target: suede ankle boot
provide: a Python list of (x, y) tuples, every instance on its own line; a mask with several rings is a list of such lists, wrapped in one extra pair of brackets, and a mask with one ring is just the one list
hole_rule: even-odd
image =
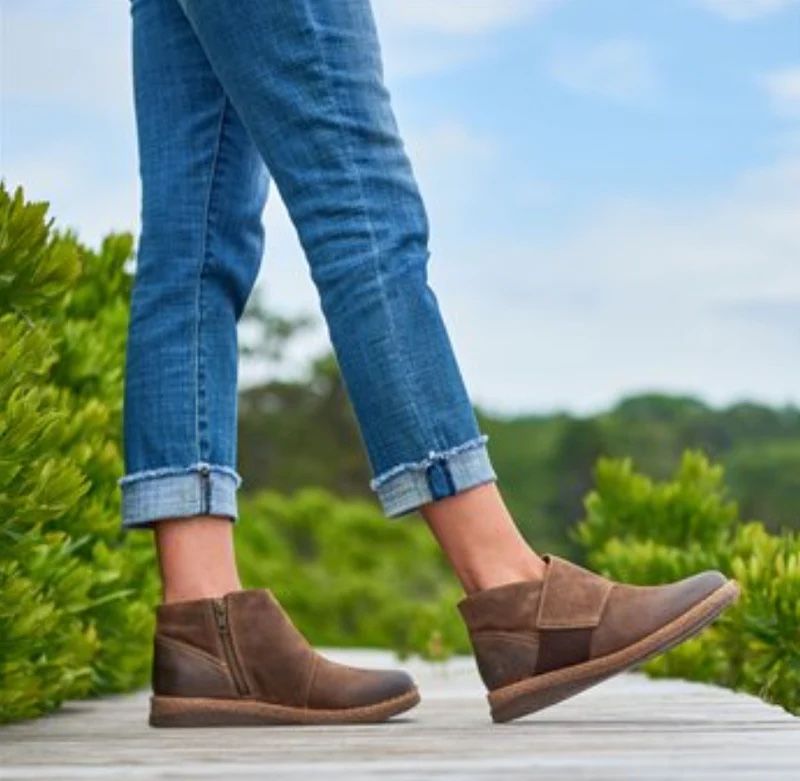
[(609, 677), (670, 648), (700, 631), (738, 597), (738, 585), (718, 572), (708, 571), (665, 586), (639, 587), (616, 583), (554, 556), (545, 556), (546, 569), (543, 581), (513, 583), (475, 593), (464, 599), (458, 606), (468, 628), (479, 671), (487, 688), (492, 717), (497, 722), (508, 721), (541, 709), (576, 694)]
[(281, 724), (335, 724), (383, 721), (414, 706), (420, 699), (414, 682), (405, 672), (358, 669), (331, 662), (313, 650), (268, 590), (245, 590), (230, 593), (221, 598), (165, 604), (158, 607), (154, 649), (150, 725), (159, 727), (230, 726)]

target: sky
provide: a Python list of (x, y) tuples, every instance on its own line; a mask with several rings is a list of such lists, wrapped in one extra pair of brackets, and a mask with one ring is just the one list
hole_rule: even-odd
[[(747, 399), (775, 404), (800, 404), (800, 1), (788, 0), (377, 0), (374, 5), (395, 112), (425, 200), (431, 226), (430, 276), (473, 400), (493, 412), (594, 412), (636, 392), (658, 391), (692, 394), (718, 406)], [(139, 192), (131, 94), (128, 3), (123, 0), (2, 0), (0, 167), (8, 185), (23, 184), (30, 198), (48, 200), (59, 225), (71, 227), (92, 246), (111, 230), (138, 230)], [(257, 292), (277, 312), (317, 316), (318, 328), (294, 346), (287, 372), (329, 346), (317, 296), (288, 216), (274, 188), (266, 211), (267, 245)], [(244, 366), (244, 383), (262, 376), (259, 367)]]

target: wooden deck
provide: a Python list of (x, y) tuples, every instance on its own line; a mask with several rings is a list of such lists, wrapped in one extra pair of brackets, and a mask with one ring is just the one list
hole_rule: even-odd
[[(424, 702), (403, 719), (375, 726), (177, 730), (151, 730), (146, 724), (147, 693), (70, 704), (50, 717), (0, 729), (0, 779), (220, 779), (349, 779), (468, 779), (541, 781), (687, 779), (738, 781), (800, 780), (800, 719), (751, 697), (708, 686), (671, 681), (654, 681), (632, 674), (616, 678), (572, 700), (510, 725), (491, 725), (482, 690), (470, 659), (459, 658), (441, 666), (414, 661), (406, 665), (420, 682)], [(381, 667), (393, 662), (383, 652), (329, 652), (329, 656), (358, 664)]]

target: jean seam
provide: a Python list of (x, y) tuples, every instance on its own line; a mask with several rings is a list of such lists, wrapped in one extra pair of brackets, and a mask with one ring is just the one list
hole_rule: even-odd
[(203, 234), (197, 282), (195, 352), (195, 429), (198, 463), (204, 463), (204, 443), (201, 437), (201, 424), (206, 424), (205, 373), (205, 362), (202, 344), (202, 338), (204, 315), (204, 298), (203, 293), (205, 273), (208, 257), (211, 202), (216, 182), (221, 145), (228, 102), (227, 96), (223, 92), (216, 135), (216, 141), (212, 158), (208, 186), (205, 199), (203, 219)]
[[(397, 344), (397, 330), (383, 278), (374, 226), (367, 210), (362, 178), (356, 164), (351, 142), (347, 139), (343, 146), (348, 167), (352, 174), (357, 187), (360, 207), (368, 229), (370, 240), (370, 256), (377, 281), (381, 302), (386, 313), (389, 335), (393, 343)], [(329, 104), (340, 123), (344, 117), (344, 113), (331, 85), (331, 78), (326, 58), (314, 24), (314, 17), (308, 1), (304, 0), (305, 13), (312, 24), (311, 30), (315, 53), (320, 65), (320, 70), (324, 75), (324, 84)], [(400, 359), (405, 367), (401, 373), (414, 418), (420, 431), (426, 430), (421, 417), (409, 379), (410, 372), (406, 362), (406, 356), (401, 354)], [(432, 431), (435, 445), (440, 440), (434, 427)]]

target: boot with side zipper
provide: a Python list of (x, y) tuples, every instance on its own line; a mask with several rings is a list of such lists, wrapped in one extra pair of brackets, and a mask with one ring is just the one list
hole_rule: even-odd
[(414, 681), (403, 671), (359, 669), (335, 663), (318, 654), (298, 631), (269, 591), (252, 589), (229, 593), (221, 598), (163, 604), (158, 607), (154, 649), (150, 725), (161, 727), (229, 726), (284, 724), (329, 724), (383, 721), (416, 705), (420, 699)]

